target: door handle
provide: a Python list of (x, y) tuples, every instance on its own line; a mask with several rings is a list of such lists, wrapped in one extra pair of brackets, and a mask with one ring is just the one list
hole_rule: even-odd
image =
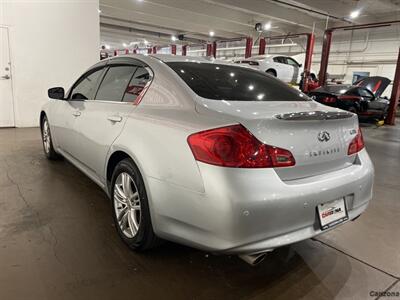
[(112, 122), (120, 122), (122, 121), (122, 117), (118, 116), (111, 116), (107, 117), (108, 120)]
[(11, 78), (7, 73), (6, 75), (2, 76), (1, 75), (1, 79), (7, 80)]
[(81, 112), (79, 111), (74, 111), (73, 114), (73, 116), (77, 117), (81, 115)]

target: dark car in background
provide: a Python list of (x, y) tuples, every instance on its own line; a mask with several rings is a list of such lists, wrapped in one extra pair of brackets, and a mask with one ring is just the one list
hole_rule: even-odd
[(309, 93), (310, 97), (316, 101), (326, 105), (335, 107), (359, 114), (359, 116), (382, 120), (386, 117), (390, 101), (386, 98), (380, 97), (390, 83), (390, 79), (383, 77), (375, 76), (361, 79), (352, 85), (329, 85), (320, 87)]

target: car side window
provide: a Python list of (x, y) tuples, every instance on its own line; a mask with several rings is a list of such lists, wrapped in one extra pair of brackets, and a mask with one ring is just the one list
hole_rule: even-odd
[(346, 95), (355, 96), (359, 96), (369, 98), (373, 98), (373, 95), (367, 90), (362, 88), (358, 88), (357, 87), (350, 89), (347, 93), (346, 91)]
[(72, 90), (70, 98), (72, 100), (83, 100), (92, 99), (94, 96), (95, 90), (97, 86), (98, 81), (100, 77), (103, 72), (103, 68), (97, 70), (86, 75), (79, 80)]
[(243, 64), (247, 64), (253, 66), (257, 66), (260, 64), (258, 62), (254, 61), (242, 61)]
[(287, 63), (285, 58), (283, 57), (274, 57), (273, 60), (275, 62), (285, 64)]
[(136, 100), (136, 99), (142, 91), (148, 82), (151, 81), (151, 75), (149, 71), (148, 71), (146, 67), (138, 67), (136, 71), (130, 81), (128, 86), (126, 88), (125, 93), (123, 99), (124, 102), (132, 102)]
[(299, 65), (296, 61), (291, 58), (286, 58), (287, 64), (290, 65), (294, 66), (295, 67), (299, 67)]
[(363, 97), (371, 98), (372, 100), (373, 96), (372, 93), (365, 89), (359, 89), (359, 95)]
[(124, 94), (131, 79), (137, 68), (136, 66), (128, 65), (118, 65), (116, 66), (110, 66), (101, 83), (96, 95), (95, 100), (100, 100), (121, 102), (124, 96)]

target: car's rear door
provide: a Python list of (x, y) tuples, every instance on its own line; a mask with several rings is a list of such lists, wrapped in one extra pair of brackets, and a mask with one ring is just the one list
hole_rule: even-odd
[(144, 86), (152, 79), (151, 70), (139, 61), (129, 58), (113, 59), (107, 66), (105, 73), (93, 101), (85, 101), (81, 111), (81, 115), (77, 122), (77, 126), (79, 133), (79, 146), (81, 150), (78, 155), (77, 159), (86, 166), (88, 170), (101, 180), (104, 179), (103, 173), (105, 166), (105, 159), (110, 147), (121, 132), (128, 116), (135, 108), (134, 102), (137, 97), (142, 91)]
[(300, 68), (298, 63), (293, 59), (289, 57), (286, 57), (286, 61), (287, 63), (290, 81), (296, 83), (300, 80)]
[(276, 64), (277, 62), (277, 78), (285, 82), (289, 82), (291, 81), (291, 77), (293, 72), (291, 71), (291, 67), (287, 65), (287, 62), (285, 57), (274, 57), (273, 60)]

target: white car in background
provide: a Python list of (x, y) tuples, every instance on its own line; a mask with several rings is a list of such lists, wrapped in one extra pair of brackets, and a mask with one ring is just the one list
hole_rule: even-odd
[(291, 57), (282, 55), (259, 55), (244, 59), (238, 59), (234, 60), (234, 63), (241, 64), (245, 64), (260, 70), (269, 74), (285, 82), (290, 83), (299, 83), (301, 79), (301, 75), (304, 70), (303, 66), (298, 61)]

